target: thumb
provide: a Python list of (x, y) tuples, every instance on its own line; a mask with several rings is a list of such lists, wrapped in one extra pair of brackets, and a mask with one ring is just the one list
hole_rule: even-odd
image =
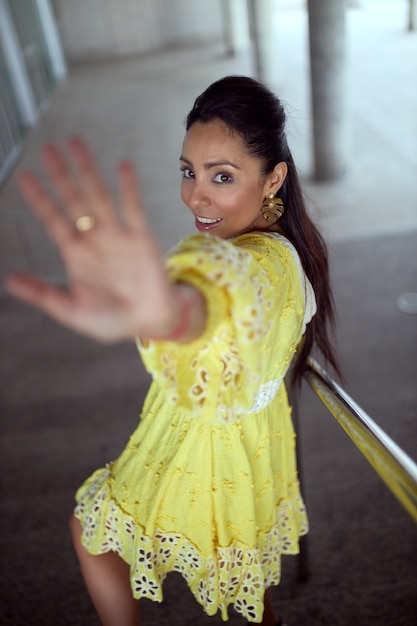
[(69, 298), (67, 293), (52, 286), (35, 276), (30, 274), (22, 273), (13, 273), (6, 277), (5, 286), (8, 292), (15, 297), (32, 306), (39, 309), (53, 317), (64, 324), (70, 313)]

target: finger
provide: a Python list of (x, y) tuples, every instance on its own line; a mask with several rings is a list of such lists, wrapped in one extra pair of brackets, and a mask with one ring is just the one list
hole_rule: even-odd
[(68, 294), (46, 283), (35, 276), (22, 273), (10, 274), (6, 279), (5, 284), (6, 288), (10, 294), (44, 312), (48, 314), (58, 321), (65, 324), (71, 316)]
[(122, 207), (122, 213), (124, 222), (127, 226), (138, 227), (142, 227), (146, 225), (146, 221), (136, 172), (134, 165), (127, 160), (119, 164), (118, 171), (118, 178)]
[(110, 194), (98, 169), (90, 150), (84, 140), (78, 137), (72, 137), (68, 144), (70, 153), (80, 176), (80, 182), (87, 199), (88, 204), (93, 207), (94, 216), (113, 220), (116, 218)]
[(41, 221), (52, 238), (58, 245), (61, 244), (71, 236), (73, 231), (66, 219), (55, 204), (43, 189), (35, 175), (30, 172), (26, 171), (20, 174), (18, 180), (18, 185), (20, 193), (29, 205), (33, 212)]
[(47, 144), (43, 147), (42, 154), (42, 160), (46, 170), (56, 188), (70, 219), (75, 223), (78, 217), (88, 213), (88, 209), (86, 209), (83, 197), (73, 175), (64, 159), (60, 150), (54, 144)]

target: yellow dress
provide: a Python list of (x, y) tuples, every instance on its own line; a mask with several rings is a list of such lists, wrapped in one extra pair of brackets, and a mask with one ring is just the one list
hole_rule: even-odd
[(155, 341), (138, 345), (143, 362), (154, 378), (143, 407), (140, 423), (120, 457), (92, 475), (78, 490), (75, 513), (83, 527), (82, 543), (92, 555), (115, 550), (131, 567), (131, 584), (134, 597), (162, 601), (162, 581), (170, 571), (180, 572), (205, 612), (211, 616), (219, 610), (226, 621), (230, 604), (252, 623), (262, 621), (264, 590), (280, 581), (280, 554), (297, 554), (299, 537), (308, 530), (305, 508), (300, 495), (295, 460), (295, 437), (283, 378), (315, 308), (314, 293), (300, 266), (297, 253), (288, 241), (278, 234), (251, 233), (226, 241), (200, 234), (185, 238), (167, 258), (167, 268), (173, 279), (194, 284), (206, 297), (208, 317), (204, 335), (189, 344)]

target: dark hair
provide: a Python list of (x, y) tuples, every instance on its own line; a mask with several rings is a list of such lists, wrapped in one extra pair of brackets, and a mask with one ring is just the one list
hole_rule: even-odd
[(296, 248), (305, 272), (313, 287), (317, 303), (317, 313), (307, 327), (304, 339), (299, 349), (292, 371), (292, 382), (300, 384), (307, 365), (307, 359), (314, 345), (318, 347), (327, 362), (340, 374), (338, 363), (329, 337), (330, 331), (334, 329), (335, 319), (334, 306), (329, 275), (327, 248), (324, 240), (308, 215), (297, 171), (287, 143), (285, 131), (285, 111), (279, 99), (262, 84), (251, 78), (243, 76), (227, 76), (209, 86), (196, 100), (186, 120), (187, 131), (197, 120), (205, 123), (218, 119), (241, 136), (250, 154), (259, 158), (263, 164), (263, 175), (272, 172), (277, 163), (284, 161), (288, 168), (288, 173), (279, 193), (286, 211), (280, 221), (283, 232)]

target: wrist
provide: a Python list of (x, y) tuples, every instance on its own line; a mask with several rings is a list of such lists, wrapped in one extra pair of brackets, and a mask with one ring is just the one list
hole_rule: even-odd
[(190, 298), (185, 297), (182, 294), (179, 298), (179, 319), (175, 327), (168, 334), (163, 337), (164, 340), (176, 342), (181, 341), (187, 333), (189, 329), (191, 321), (192, 306), (192, 302)]
[(206, 321), (206, 309), (204, 295), (194, 287), (186, 283), (177, 283), (173, 285), (174, 294), (174, 298), (178, 312), (175, 323), (172, 329), (161, 337), (162, 340), (183, 343), (189, 342), (195, 339), (202, 334)]

